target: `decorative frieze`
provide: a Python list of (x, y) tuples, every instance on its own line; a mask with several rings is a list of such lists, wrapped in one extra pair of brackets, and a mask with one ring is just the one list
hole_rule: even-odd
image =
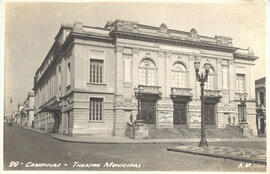
[(199, 112), (189, 112), (190, 118), (190, 123), (200, 123), (201, 121), (201, 113)]
[(139, 55), (140, 51), (141, 50), (137, 48), (133, 48), (133, 55)]
[(165, 52), (161, 51), (158, 51), (157, 53), (158, 57), (165, 57)]
[(126, 101), (124, 102), (116, 102), (114, 105), (115, 108), (119, 108), (123, 109), (128, 108), (137, 108), (137, 103), (134, 103), (130, 101)]
[(139, 92), (142, 93), (157, 94), (161, 94), (160, 88), (162, 87), (157, 86), (153, 86), (143, 85), (139, 85), (138, 88)]
[(158, 104), (158, 109), (172, 109), (173, 107), (173, 105), (171, 104)]
[(201, 106), (199, 105), (189, 105), (189, 109), (192, 110), (200, 110), (201, 108)]
[(220, 92), (222, 91), (218, 90), (204, 90), (204, 95), (208, 97), (220, 97)]
[(122, 46), (118, 46), (114, 47), (117, 49), (115, 49), (117, 53), (118, 52), (124, 53), (124, 47)]
[(173, 112), (171, 111), (159, 111), (158, 114), (158, 122), (173, 122)]
[(171, 95), (176, 96), (192, 96), (192, 92), (191, 94), (192, 89), (190, 88), (171, 88)]

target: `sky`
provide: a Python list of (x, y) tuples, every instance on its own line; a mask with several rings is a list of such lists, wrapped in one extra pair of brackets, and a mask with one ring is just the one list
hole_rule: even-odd
[[(36, 71), (39, 67), (47, 54), (54, 41), (54, 38), (59, 30), (62, 23), (68, 23), (72, 24), (76, 21), (80, 21), (85, 25), (100, 27), (104, 27), (107, 21), (118, 19), (129, 20), (148, 25), (159, 27), (161, 23), (165, 23), (168, 28), (184, 31), (190, 31), (192, 27), (196, 29), (199, 35), (214, 37), (216, 35), (228, 36), (233, 38), (233, 45), (242, 48), (251, 48), (259, 59), (255, 61), (255, 79), (264, 77), (266, 72), (266, 64), (265, 60), (266, 56), (266, 4), (262, 1), (239, 1), (236, 3), (183, 3), (155, 3), (147, 1), (145, 2), (98, 2), (78, 3), (44, 2), (9, 2), (5, 4), (4, 29), (5, 29), (4, 38), (4, 106), (5, 115), (14, 111), (19, 103), (23, 103), (27, 96), (27, 93), (31, 91), (34, 83), (33, 79)], [(12, 104), (10, 101), (12, 97)]]

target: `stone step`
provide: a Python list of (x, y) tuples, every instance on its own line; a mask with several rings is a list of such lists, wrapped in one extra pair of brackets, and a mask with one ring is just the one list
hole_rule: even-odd
[[(150, 139), (151, 138), (161, 138), (159, 139), (166, 138), (200, 138), (201, 134), (201, 130), (198, 128), (184, 128), (175, 126), (174, 128), (156, 128), (156, 126), (154, 125), (148, 125), (148, 130)], [(220, 129), (216, 129), (210, 128), (212, 129), (207, 128), (206, 131), (206, 137), (211, 138), (245, 138), (245, 136), (243, 136), (243, 134), (236, 129), (230, 128)]]

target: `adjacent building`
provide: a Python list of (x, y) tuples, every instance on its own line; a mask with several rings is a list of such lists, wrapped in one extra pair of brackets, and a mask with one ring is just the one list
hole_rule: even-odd
[(256, 116), (257, 126), (258, 136), (266, 136), (266, 80), (265, 82), (266, 78), (264, 77), (255, 81), (256, 99), (256, 111), (257, 115)]
[(198, 60), (201, 62), (201, 70), (204, 71), (204, 63), (211, 63), (208, 80), (205, 86), (205, 99), (204, 108), (207, 128), (225, 129), (228, 124), (237, 126), (243, 130), (246, 135), (253, 136), (257, 135), (256, 122), (256, 113), (254, 67), (254, 62), (257, 58), (250, 48), (244, 49), (233, 46), (232, 38), (223, 36), (212, 37), (200, 35), (194, 28), (187, 32), (170, 29), (164, 24), (157, 27), (140, 24), (136, 22), (120, 20), (107, 22), (104, 28), (87, 26), (77, 21), (73, 25), (63, 24), (55, 37), (55, 41), (41, 65), (37, 70), (34, 79), (35, 103), (36, 115), (34, 127), (51, 129), (62, 134), (75, 135), (93, 135), (124, 136), (126, 125), (132, 115), (135, 120), (137, 116), (146, 123), (161, 129), (177, 127), (182, 129), (193, 128), (200, 128), (201, 113), (200, 90), (199, 82), (196, 81), (194, 62)]

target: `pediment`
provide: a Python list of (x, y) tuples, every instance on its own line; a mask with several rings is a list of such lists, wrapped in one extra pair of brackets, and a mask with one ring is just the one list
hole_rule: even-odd
[(167, 26), (166, 26), (163, 22), (160, 26), (158, 31), (161, 33), (164, 33), (169, 34), (169, 31)]

